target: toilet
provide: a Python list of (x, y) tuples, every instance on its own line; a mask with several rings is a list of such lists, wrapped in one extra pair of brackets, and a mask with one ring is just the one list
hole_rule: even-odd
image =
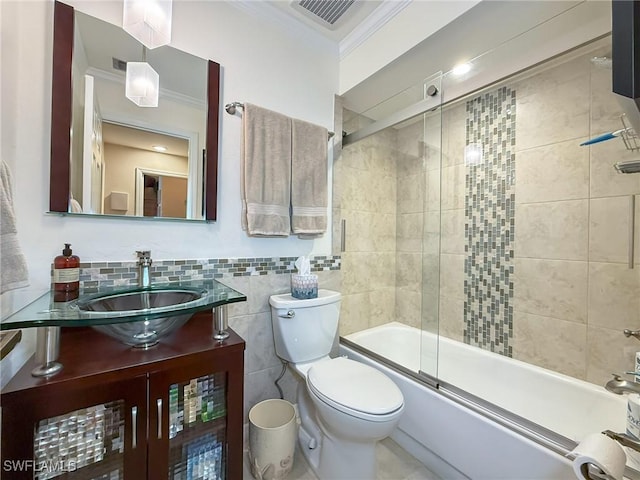
[(337, 332), (341, 297), (339, 292), (320, 289), (317, 298), (299, 300), (289, 294), (271, 295), (270, 300), (276, 354), (283, 360), (288, 362), (293, 371), (305, 381), (298, 384), (297, 401), (301, 423), (298, 436), (301, 450), (316, 475), (322, 480), (347, 479), (376, 479), (376, 465), (375, 448), (377, 442), (390, 435), (396, 426), (404, 409), (404, 399), (402, 393), (390, 378), (374, 368), (343, 357), (329, 358)]

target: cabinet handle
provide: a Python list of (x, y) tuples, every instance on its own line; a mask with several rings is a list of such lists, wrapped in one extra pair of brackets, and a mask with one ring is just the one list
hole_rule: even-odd
[(160, 439), (162, 438), (162, 399), (157, 399), (157, 438)]
[(137, 446), (137, 406), (135, 406), (131, 408), (132, 427), (132, 447), (134, 450)]

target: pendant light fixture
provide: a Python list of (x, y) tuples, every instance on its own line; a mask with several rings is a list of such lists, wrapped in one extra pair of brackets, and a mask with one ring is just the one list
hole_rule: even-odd
[(146, 47), (143, 47), (143, 62), (127, 62), (125, 82), (125, 94), (127, 98), (140, 107), (157, 107), (159, 95), (159, 75), (146, 61)]
[(172, 11), (172, 0), (124, 0), (123, 17), (123, 29), (148, 48), (151, 49), (170, 43), (171, 37)]

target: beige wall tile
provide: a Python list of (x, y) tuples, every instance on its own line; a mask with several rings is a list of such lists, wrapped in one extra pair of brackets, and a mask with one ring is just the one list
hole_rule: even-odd
[(422, 255), (419, 253), (396, 253), (396, 286), (408, 290), (416, 292), (420, 292), (422, 287)]
[(421, 212), (424, 210), (425, 188), (425, 175), (421, 173), (420, 174), (400, 177), (398, 178), (397, 187), (398, 196), (397, 201), (397, 213), (412, 213)]
[(577, 59), (541, 73), (513, 86), (516, 90), (516, 133), (517, 151), (588, 136), (589, 132), (589, 98), (590, 86), (588, 62), (583, 59)]
[(274, 294), (278, 294), (290, 292), (290, 274), (272, 274), (262, 276), (249, 276), (250, 289), (249, 294), (247, 294), (249, 306), (249, 313), (253, 314), (263, 312), (270, 312), (269, 297)]
[(532, 364), (577, 378), (584, 379), (586, 375), (586, 362), (585, 358), (587, 338), (587, 328), (585, 324), (572, 322), (559, 319), (520, 312), (514, 312), (514, 331), (513, 346), (514, 358)]
[(342, 274), (341, 270), (331, 270), (327, 271), (317, 272), (319, 288), (331, 290), (339, 292), (343, 291), (342, 290)]
[(621, 174), (616, 171), (613, 165), (621, 161), (634, 160), (638, 158), (638, 153), (626, 150), (621, 140), (614, 139), (609, 141), (603, 142), (584, 148), (588, 148), (590, 152), (590, 198), (608, 196), (614, 196), (636, 194), (640, 191), (640, 175), (636, 174)]
[[(593, 63), (590, 65), (591, 83), (591, 116), (590, 135), (594, 136), (622, 128), (620, 117), (623, 113), (616, 97), (612, 90), (612, 72), (611, 68), (604, 68)], [(600, 54), (606, 55), (607, 51)]]
[(368, 291), (363, 293), (347, 294), (343, 293), (341, 302), (339, 328), (339, 334), (343, 336), (366, 329), (369, 325), (370, 308)]
[(465, 257), (464, 255), (442, 254), (440, 258), (440, 295), (455, 298), (464, 298), (464, 263)]
[(514, 266), (514, 290), (513, 307), (514, 311), (557, 318), (574, 322), (587, 323), (588, 266), (587, 262), (564, 261), (516, 258)]
[(396, 248), (398, 252), (409, 252), (420, 253), (422, 250), (423, 215), (423, 213), (411, 213), (409, 214), (397, 214), (397, 225)]
[(424, 239), (423, 252), (428, 255), (439, 255), (440, 251), (441, 212), (437, 210), (433, 211), (429, 211), (424, 214), (425, 223), (424, 226)]
[(626, 328), (637, 329), (640, 324), (640, 269), (630, 269), (624, 264), (602, 263), (591, 262), (589, 266), (589, 325), (606, 328), (622, 330)]
[(521, 257), (572, 260), (587, 260), (588, 254), (588, 200), (576, 200), (574, 201), (567, 201), (516, 205), (515, 234), (515, 255)]
[(442, 167), (448, 167), (464, 163), (464, 148), (466, 144), (466, 120), (467, 116), (466, 109), (466, 102), (463, 101), (442, 110), (442, 123), (443, 127), (442, 138), (442, 148), (443, 152), (442, 159)]
[(464, 299), (460, 298), (455, 298), (444, 296), (440, 296), (439, 307), (439, 315), (438, 330), (439, 334), (451, 339), (458, 341), (463, 341), (464, 329)]
[(439, 169), (441, 166), (441, 159), (443, 148), (443, 138), (444, 132), (442, 128), (443, 124), (443, 120), (439, 111), (425, 114), (424, 126), (425, 124), (424, 143), (424, 157), (427, 170)]
[(442, 253), (464, 254), (466, 241), (465, 232), (465, 225), (466, 219), (464, 209), (458, 209), (454, 210), (443, 210), (441, 217), (442, 227), (441, 249)]
[(394, 320), (407, 325), (417, 328), (421, 328), (421, 319), (422, 297), (422, 293), (403, 288), (398, 288), (396, 291), (396, 297), (395, 314), (393, 318), (389, 318), (389, 321)]
[[(449, 167), (442, 168), (441, 191), (441, 206), (442, 210), (459, 209), (465, 207), (465, 192), (466, 194), (465, 178), (466, 170), (464, 164), (460, 164)], [(430, 180), (429, 187), (432, 185)], [(431, 198), (429, 198), (430, 203), (431, 205)]]
[(244, 276), (242, 277), (230, 277), (217, 280), (222, 283), (242, 293), (247, 297), (247, 301), (243, 302), (233, 303), (228, 305), (228, 317), (240, 316), (249, 314), (250, 304), (249, 300), (250, 292), (250, 276)]
[(391, 286), (389, 287), (380, 288), (373, 291), (369, 292), (369, 316), (368, 327), (372, 327), (388, 323), (394, 320), (396, 301), (396, 286)]
[(393, 214), (379, 214), (353, 210), (343, 212), (343, 217), (346, 221), (345, 228), (346, 228), (345, 247), (348, 252), (356, 252), (395, 251), (396, 237), (396, 216)]
[(436, 169), (427, 171), (427, 188), (425, 202), (426, 203), (425, 207), (427, 211), (441, 211), (441, 169)]
[(576, 140), (570, 141), (519, 151), (516, 156), (516, 203), (545, 202), (588, 198), (589, 192), (589, 160), (588, 149), (576, 147)]
[[(597, 262), (628, 263), (629, 253), (629, 222), (630, 200), (629, 195), (619, 197), (603, 197), (590, 200), (589, 251), (589, 260)], [(635, 245), (640, 245), (640, 229), (635, 230)]]
[(633, 371), (635, 363), (635, 355), (636, 351), (640, 351), (640, 345), (637, 339), (624, 337), (621, 330), (589, 326), (587, 337), (587, 346), (588, 350), (587, 361), (587, 381), (602, 386), (611, 378), (612, 373), (621, 374), (626, 371)]

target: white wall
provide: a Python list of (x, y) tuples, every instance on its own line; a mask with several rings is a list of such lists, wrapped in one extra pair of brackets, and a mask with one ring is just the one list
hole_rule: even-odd
[[(117, 261), (132, 260), (136, 249), (150, 249), (155, 259), (230, 257), (296, 256), (306, 254), (331, 254), (331, 234), (317, 240), (248, 238), (240, 227), (240, 151), (241, 117), (221, 113), (219, 177), (218, 186), (218, 222), (210, 224), (143, 222), (133, 220), (72, 218), (46, 214), (49, 204), (49, 168), (53, 3), (49, 0), (18, 1), (4, 0), (0, 4), (2, 43), (2, 133), (1, 150), (14, 175), (14, 198), (18, 234), (29, 268), (31, 287), (2, 295), (2, 317), (49, 289), (51, 263), (66, 242), (72, 243), (74, 252), (84, 261)], [(299, 118), (332, 128), (334, 95), (338, 87), (338, 50), (297, 41), (284, 30), (269, 26), (222, 2), (174, 1), (172, 46), (198, 56), (215, 60), (222, 65), (222, 104), (233, 101), (250, 102)], [(122, 13), (122, 1), (74, 1), (68, 2), (81, 11), (119, 25)], [(15, 356), (25, 355), (19, 348)]]
[[(330, 253), (330, 235), (318, 240), (248, 238), (240, 226), (240, 149), (241, 117), (221, 114), (218, 221), (213, 224), (170, 224), (100, 219), (72, 218), (47, 215), (48, 199), (52, 15), (53, 2), (33, 1), (2, 8), (17, 18), (2, 15), (2, 33), (16, 42), (21, 53), (19, 57), (3, 58), (3, 81), (6, 76), (11, 84), (6, 94), (15, 97), (19, 106), (10, 117), (12, 128), (3, 129), (3, 141), (14, 144), (12, 151), (3, 154), (13, 170), (16, 189), (15, 200), (19, 237), (29, 264), (32, 283), (47, 288), (49, 283), (49, 264), (65, 241), (73, 244), (75, 252), (85, 261), (133, 259), (134, 249), (148, 246), (156, 259), (243, 256), (291, 255), (314, 253)], [(306, 120), (331, 127), (333, 123), (333, 96), (337, 88), (337, 57), (335, 52), (315, 50), (289, 38), (285, 32), (270, 28), (221, 2), (177, 2), (174, 6), (173, 46), (202, 57), (214, 59), (222, 65), (222, 104), (232, 101), (248, 101)], [(121, 2), (74, 2), (75, 8), (116, 23), (122, 9)]]
[(481, 1), (479, 0), (440, 0), (420, 1), (414, 0), (394, 17), (341, 60), (340, 67), (339, 94), (341, 95), (360, 83), (376, 72), (389, 64)]

